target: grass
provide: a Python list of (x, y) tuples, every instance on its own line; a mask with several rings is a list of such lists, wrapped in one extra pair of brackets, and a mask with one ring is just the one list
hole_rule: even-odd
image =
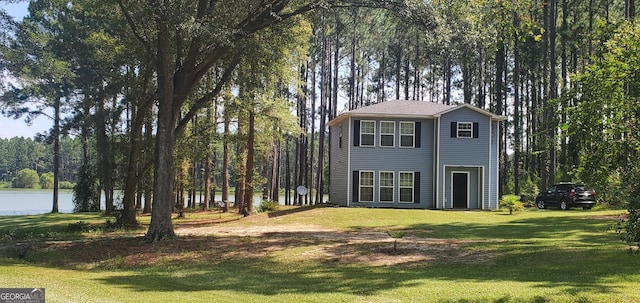
[[(639, 302), (640, 297), (637, 286), (640, 282), (640, 256), (630, 254), (612, 227), (621, 211), (589, 211), (527, 210), (511, 216), (507, 212), (406, 210), (311, 207), (303, 211), (284, 210), (278, 215), (263, 214), (242, 218), (232, 213), (202, 212), (188, 214), (186, 219), (174, 220), (176, 230), (209, 228), (240, 233), (195, 234), (160, 243), (146, 244), (142, 241), (143, 230), (133, 231), (71, 233), (65, 231), (69, 225), (81, 221), (98, 226), (107, 220), (98, 214), (69, 214), (15, 217), (0, 217), (0, 237), (14, 241), (7, 233), (30, 235), (28, 243), (37, 242), (39, 235), (46, 235), (46, 240), (63, 240), (50, 245), (35, 246), (24, 255), (0, 257), (0, 286), (5, 287), (45, 287), (48, 302), (379, 302)], [(402, 239), (391, 239), (387, 233), (395, 231), (406, 233)], [(263, 228), (265, 233), (245, 234), (241, 231)], [(392, 250), (393, 240), (399, 241), (397, 251)], [(148, 217), (141, 217), (142, 224), (148, 224)], [(16, 242), (4, 242), (14, 246), (25, 241)]]

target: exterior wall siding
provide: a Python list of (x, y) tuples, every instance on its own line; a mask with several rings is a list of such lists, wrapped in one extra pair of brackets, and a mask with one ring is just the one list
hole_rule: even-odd
[[(470, 182), (482, 187), (475, 191), (483, 196), (469, 202), (469, 208), (492, 209), (491, 194), (493, 193), (491, 180), (493, 176), (488, 171), (496, 166), (494, 161), (493, 167), (490, 165), (492, 161), (490, 153), (497, 154), (492, 146), (493, 129), (496, 129), (489, 117), (485, 115), (468, 108), (462, 108), (445, 114), (440, 117), (439, 126), (439, 134), (440, 138), (439, 145), (440, 154), (438, 170), (442, 179), (437, 186), (437, 208), (451, 208), (451, 187), (449, 183), (451, 178), (451, 171), (472, 171)], [(466, 122), (477, 123), (477, 130), (478, 138), (459, 138), (451, 136), (451, 122)], [(478, 167), (482, 167), (482, 176), (477, 175)]]
[[(483, 196), (481, 175), (483, 174), (483, 167), (466, 167), (446, 166), (443, 176), (444, 179), (445, 189), (453, 189), (452, 180), (453, 173), (468, 173), (469, 177), (468, 182), (468, 208), (473, 209), (478, 209), (482, 208)], [(448, 209), (453, 207), (452, 192), (451, 190), (447, 190), (447, 195), (443, 198), (444, 208)]]
[[(435, 118), (411, 119), (394, 117), (382, 118), (378, 116), (369, 118), (360, 116), (344, 119), (330, 127), (330, 203), (343, 206), (410, 208), (453, 208), (452, 193), (453, 172), (468, 173), (468, 194), (467, 207), (474, 209), (498, 209), (498, 138), (500, 121), (494, 121), (486, 114), (467, 107), (461, 107), (444, 113)], [(419, 173), (418, 203), (400, 202), (399, 178), (401, 172)], [(400, 122), (410, 122), (419, 123), (420, 127), (419, 136), (420, 146), (412, 148), (400, 147)], [(364, 171), (373, 172), (373, 202), (360, 202), (353, 197), (360, 195), (357, 191), (358, 175), (353, 171)], [(380, 202), (380, 172), (393, 172), (394, 177), (393, 196), (391, 202)], [(451, 136), (451, 122), (466, 122), (473, 123), (473, 138), (459, 138)], [(371, 136), (360, 137), (355, 135), (360, 129), (360, 124), (355, 128), (355, 121), (375, 121), (374, 146), (362, 146), (361, 142), (370, 143)], [(392, 147), (381, 146), (381, 121), (394, 123), (394, 143)]]
[(499, 138), (500, 122), (496, 121), (492, 121), (492, 131), (490, 144), (491, 148), (491, 166), (488, 172), (489, 178), (487, 196), (487, 207), (490, 209), (498, 209), (499, 205), (499, 191), (498, 187), (499, 179), (499, 161), (498, 142)]
[[(429, 119), (375, 119), (359, 118), (358, 120), (375, 121), (376, 134), (375, 139), (375, 146), (371, 147), (365, 146), (353, 146), (353, 119), (350, 124), (350, 154), (351, 164), (350, 171), (374, 171), (374, 202), (359, 202), (353, 201), (352, 189), (347, 198), (350, 206), (377, 207), (413, 208), (433, 208), (434, 162), (434, 121)], [(419, 203), (399, 203), (399, 176), (400, 172), (420, 172)], [(400, 135), (400, 122), (420, 122), (420, 147), (409, 148), (399, 147)], [(380, 171), (394, 172), (394, 187), (393, 202), (380, 203), (379, 198), (379, 175)], [(395, 143), (393, 147), (380, 147), (380, 121), (395, 121), (395, 134), (394, 139)], [(332, 179), (332, 188), (334, 184)]]
[(350, 175), (348, 170), (349, 164), (348, 158), (350, 146), (350, 134), (349, 119), (345, 119), (342, 123), (329, 128), (331, 141), (329, 145), (330, 147), (330, 169), (329, 176), (330, 182), (329, 199), (331, 203), (343, 206), (348, 206), (349, 182), (349, 177)]

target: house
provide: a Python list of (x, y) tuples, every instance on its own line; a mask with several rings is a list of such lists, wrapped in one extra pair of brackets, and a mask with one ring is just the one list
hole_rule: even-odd
[(499, 123), (507, 118), (467, 104), (453, 106), (428, 102), (395, 100), (376, 104), (346, 112), (329, 122), (330, 140), (330, 201), (334, 204), (344, 206), (435, 209), (479, 209), (492, 210), (498, 208), (498, 189), (499, 153), (498, 149)]

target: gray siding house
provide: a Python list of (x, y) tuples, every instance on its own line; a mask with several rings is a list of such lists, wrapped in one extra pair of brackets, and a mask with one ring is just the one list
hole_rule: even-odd
[(467, 104), (452, 106), (428, 102), (395, 100), (376, 104), (346, 112), (329, 122), (330, 141), (330, 203), (343, 206), (436, 209), (483, 209), (492, 210), (498, 208), (498, 139), (499, 123), (506, 118)]

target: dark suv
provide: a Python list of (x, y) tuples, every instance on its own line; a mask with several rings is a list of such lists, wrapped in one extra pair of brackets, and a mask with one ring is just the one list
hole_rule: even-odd
[(590, 209), (596, 204), (596, 192), (592, 189), (586, 189), (584, 185), (566, 182), (556, 184), (536, 196), (536, 204), (538, 208), (543, 209), (550, 205), (557, 206), (561, 209), (566, 210), (572, 207), (581, 207), (584, 209)]

